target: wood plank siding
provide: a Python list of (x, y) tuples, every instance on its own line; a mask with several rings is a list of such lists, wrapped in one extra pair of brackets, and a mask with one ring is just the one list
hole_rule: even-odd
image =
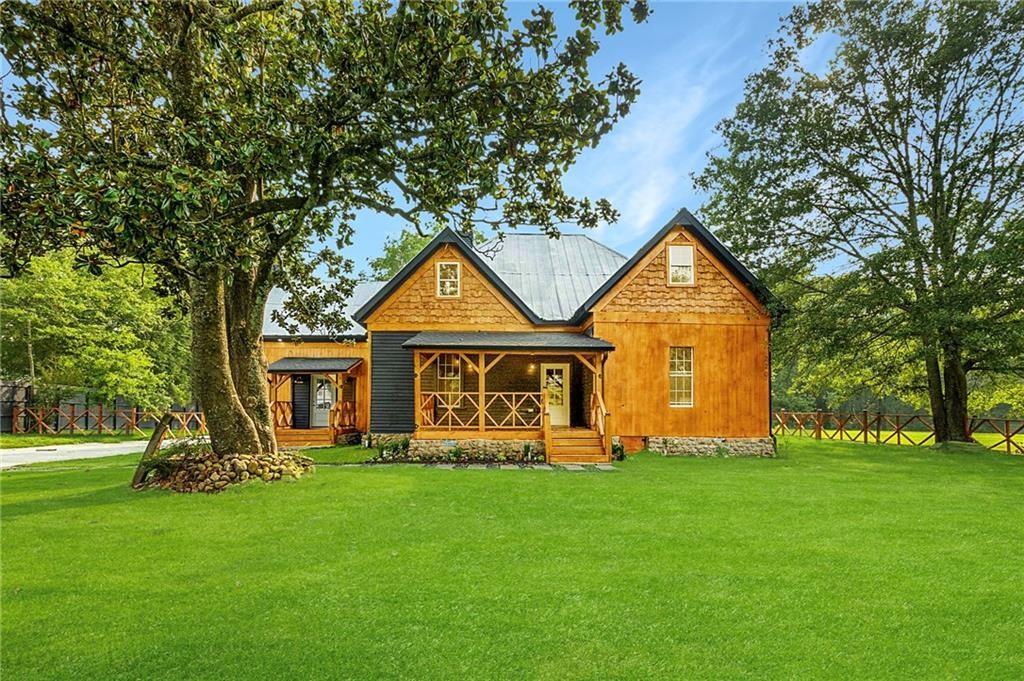
[[(627, 437), (662, 435), (705, 437), (766, 437), (770, 429), (768, 313), (750, 291), (733, 277), (721, 262), (696, 242), (681, 226), (675, 229), (593, 308), (594, 335), (616, 345), (606, 363), (605, 402), (615, 418), (615, 434)], [(671, 347), (693, 347), (693, 407), (669, 407), (669, 351)], [(690, 244), (696, 245), (696, 270), (694, 286), (668, 286), (666, 274), (667, 245)]]
[[(365, 432), (369, 425), (370, 381), (368, 372), (369, 346), (367, 342), (354, 342), (290, 341), (264, 340), (264, 350), (268, 364), (286, 357), (356, 357), (364, 360), (349, 372), (350, 377), (355, 380), (346, 383), (343, 389), (343, 400), (354, 399), (356, 406), (356, 427), (361, 431)], [(287, 401), (291, 399), (290, 381), (285, 380), (277, 390), (277, 399)]]

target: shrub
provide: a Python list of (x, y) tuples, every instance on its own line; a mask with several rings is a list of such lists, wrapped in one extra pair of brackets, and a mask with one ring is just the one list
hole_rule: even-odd
[(620, 442), (613, 442), (612, 447), (612, 458), (617, 461), (621, 461), (625, 460), (626, 456), (624, 445)]

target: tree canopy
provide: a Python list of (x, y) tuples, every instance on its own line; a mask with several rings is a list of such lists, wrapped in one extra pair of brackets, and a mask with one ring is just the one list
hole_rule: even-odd
[[(0, 42), (12, 67), (12, 87), (5, 90), (2, 144), (4, 180), (2, 263), (10, 275), (22, 272), (35, 254), (67, 246), (89, 270), (138, 261), (157, 265), (162, 289), (187, 296), (191, 311), (195, 382), (218, 454), (274, 450), (259, 334), (266, 297), (274, 284), (291, 291), (289, 312), (306, 325), (344, 332), (343, 304), (351, 290), (353, 264), (344, 257), (356, 210), (369, 209), (404, 220), (415, 230), (427, 222), (511, 229), (528, 223), (553, 234), (564, 221), (589, 226), (617, 218), (608, 201), (568, 195), (561, 179), (583, 149), (595, 145), (628, 110), (638, 93), (638, 80), (621, 64), (602, 77), (589, 72), (600, 34), (622, 31), (626, 0), (574, 1), (575, 26), (560, 36), (552, 11), (539, 6), (517, 26), (496, 0), (340, 3), (329, 0), (288, 3), (279, 0), (142, 3), (126, 0), (84, 3), (73, 0), (8, 1), (0, 5)], [(647, 3), (637, 0), (628, 6), (635, 21), (647, 18)]]
[[(1024, 132), (1024, 4), (893, 1), (874, 3), (824, 1), (794, 8), (771, 46), (770, 64), (747, 79), (744, 98), (733, 116), (719, 123), (725, 149), (712, 155), (697, 184), (711, 194), (703, 214), (777, 289), (786, 291), (791, 312), (780, 349), (804, 360), (803, 366), (883, 378), (928, 396), (939, 439), (963, 439), (969, 375), (1020, 373), (1024, 367)], [(823, 69), (814, 69), (805, 64), (809, 48), (820, 41), (837, 41), (834, 55)]]
[(72, 267), (73, 254), (61, 252), (36, 259), (30, 271), (19, 278), (0, 280), (0, 299), (4, 303), (0, 333), (0, 372), (5, 379), (32, 380), (35, 394), (45, 401), (56, 401), (70, 393), (84, 392), (92, 399), (110, 404), (118, 397), (145, 408), (165, 408), (190, 401), (189, 370), (189, 324), (174, 306), (174, 301), (152, 293), (153, 275), (139, 265), (106, 270), (97, 276)]

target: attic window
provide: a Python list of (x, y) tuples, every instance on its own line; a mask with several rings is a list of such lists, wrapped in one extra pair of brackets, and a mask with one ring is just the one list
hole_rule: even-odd
[(457, 262), (438, 262), (436, 271), (437, 287), (437, 297), (444, 298), (456, 298), (460, 297), (461, 291), (461, 263)]
[(692, 245), (674, 245), (668, 247), (668, 285), (673, 286), (688, 286), (694, 284), (694, 250)]

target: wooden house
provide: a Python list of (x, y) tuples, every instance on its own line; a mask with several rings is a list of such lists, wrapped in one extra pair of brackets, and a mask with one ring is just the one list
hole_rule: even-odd
[(281, 302), (279, 291), (271, 301), (264, 333), (271, 397), (281, 445), (324, 444), (365, 435), (375, 441), (409, 436), (412, 449), (426, 453), (454, 446), (515, 453), (528, 445), (555, 462), (596, 462), (609, 460), (614, 440), (630, 452), (645, 447), (671, 454), (771, 454), (770, 419), (769, 291), (705, 228), (684, 208), (629, 259), (583, 235), (507, 234), (504, 240), (477, 244), (446, 228), (390, 281), (359, 284), (349, 305), (355, 331), (346, 337), (323, 337), (308, 330), (292, 337), (270, 321), (270, 310)]

